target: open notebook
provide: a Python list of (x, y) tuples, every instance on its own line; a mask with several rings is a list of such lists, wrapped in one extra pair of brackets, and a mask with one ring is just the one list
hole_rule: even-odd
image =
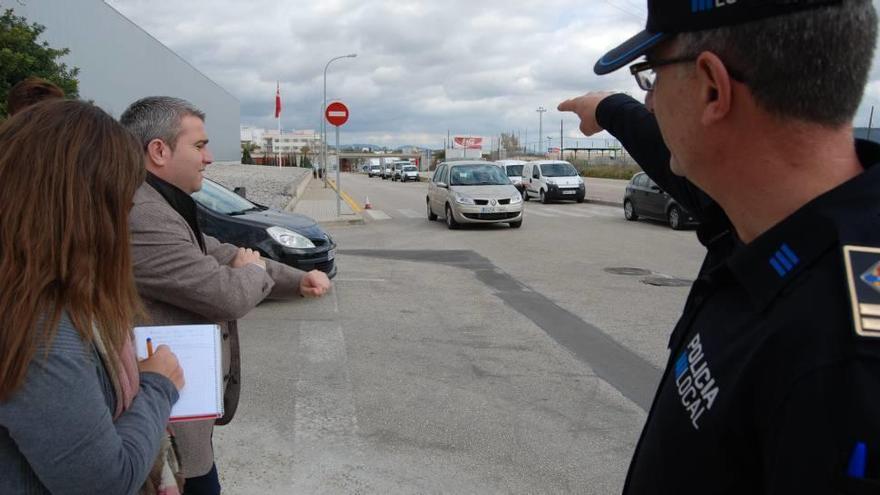
[(221, 334), (219, 325), (179, 325), (175, 326), (152, 326), (136, 327), (134, 330), (137, 355), (140, 360), (147, 357), (147, 338), (151, 338), (154, 351), (160, 345), (167, 345), (177, 357), (184, 372), (185, 384), (179, 395), (179, 400), (172, 408), (170, 422), (199, 420), (220, 418), (223, 414), (223, 374), (221, 360)]

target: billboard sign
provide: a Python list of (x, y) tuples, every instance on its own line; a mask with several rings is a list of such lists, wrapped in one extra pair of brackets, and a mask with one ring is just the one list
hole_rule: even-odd
[(482, 146), (483, 138), (481, 137), (457, 136), (453, 138), (453, 148), (458, 148), (474, 150), (482, 150)]

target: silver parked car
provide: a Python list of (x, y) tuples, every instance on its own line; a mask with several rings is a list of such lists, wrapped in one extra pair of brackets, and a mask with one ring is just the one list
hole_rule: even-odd
[(426, 199), (428, 219), (432, 221), (442, 215), (449, 229), (455, 229), (462, 223), (507, 223), (513, 228), (520, 228), (523, 220), (523, 202), (520, 194), (500, 167), (491, 162), (479, 161), (455, 161), (441, 163), (437, 168), (429, 184), (428, 194)]

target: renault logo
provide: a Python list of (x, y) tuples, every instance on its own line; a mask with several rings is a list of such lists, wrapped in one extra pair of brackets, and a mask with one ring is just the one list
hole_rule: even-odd
[(494, 199), (491, 200), (491, 205), (493, 205), (493, 206), (497, 204), (497, 201)]

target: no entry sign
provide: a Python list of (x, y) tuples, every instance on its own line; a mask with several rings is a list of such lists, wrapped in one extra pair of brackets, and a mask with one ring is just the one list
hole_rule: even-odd
[(349, 117), (349, 110), (342, 102), (332, 102), (326, 107), (325, 116), (328, 122), (336, 127), (344, 125), (347, 121)]

